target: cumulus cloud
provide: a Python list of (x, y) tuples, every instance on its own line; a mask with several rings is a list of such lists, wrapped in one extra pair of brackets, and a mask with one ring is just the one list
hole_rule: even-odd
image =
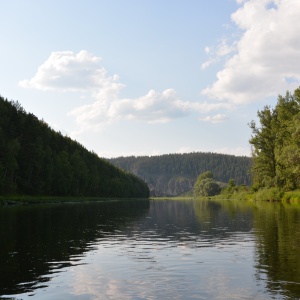
[[(236, 0), (241, 6), (231, 17), (232, 21), (242, 33), (238, 39), (227, 45), (224, 39), (219, 46), (220, 52), (216, 55), (216, 59), (223, 55), (231, 54), (226, 60), (223, 69), (218, 72), (216, 81), (202, 91), (203, 94), (212, 98), (226, 101), (237, 104), (243, 104), (265, 99), (265, 98), (277, 95), (288, 90), (293, 90), (300, 85), (300, 41), (299, 37), (300, 25), (300, 1), (296, 0)], [(213, 62), (212, 58), (202, 65), (202, 69), (207, 67)]]
[(48, 58), (38, 69), (37, 73), (31, 79), (20, 81), (19, 86), (26, 88), (33, 88), (43, 90), (79, 92), (84, 92), (88, 90), (97, 89), (101, 88), (107, 92), (111, 90), (118, 91), (124, 86), (116, 81), (119, 79), (117, 75), (112, 76), (108, 76), (106, 71), (101, 62), (101, 58), (93, 55), (86, 51), (83, 50), (76, 54), (70, 51), (54, 52)]
[[(77, 54), (70, 51), (64, 51), (62, 52), (53, 52), (49, 57), (38, 69), (36, 74), (30, 79), (19, 82), (20, 87), (31, 88), (49, 91), (74, 92), (78, 92), (83, 93), (83, 96), (91, 98), (93, 103), (74, 108), (68, 115), (75, 117), (82, 131), (89, 129), (97, 130), (102, 128), (107, 125), (120, 120), (139, 121), (150, 123), (165, 123), (175, 119), (186, 117), (195, 112), (201, 115), (214, 111), (222, 109), (232, 109), (231, 103), (194, 102), (181, 100), (174, 89), (167, 89), (161, 92), (153, 90), (148, 91), (145, 95), (135, 98), (124, 98), (120, 97), (120, 91), (125, 85), (120, 83), (118, 75), (109, 76), (106, 70), (102, 65), (102, 59), (86, 51), (81, 51)], [(217, 122), (217, 118), (211, 121)]]
[[(162, 92), (158, 92), (154, 90), (150, 90), (147, 94), (141, 97), (132, 99), (121, 99), (117, 97), (106, 98), (101, 95), (95, 95), (96, 101), (89, 105), (78, 107), (69, 113), (69, 115), (75, 116), (78, 123), (82, 125), (82, 129), (95, 129), (97, 130), (108, 124), (119, 120), (142, 121), (152, 124), (157, 123), (165, 123), (175, 119), (186, 117), (193, 112), (197, 112), (200, 114), (205, 114), (218, 109), (231, 109), (232, 105), (227, 103), (215, 103), (203, 102), (203, 103), (184, 101), (179, 98), (173, 89), (168, 89)], [(213, 120), (216, 124), (220, 119), (220, 116), (216, 116)]]
[(151, 90), (145, 95), (141, 97), (133, 99), (119, 99), (116, 94), (115, 97), (107, 98), (100, 94), (95, 95), (95, 102), (90, 105), (81, 106), (73, 110), (68, 114), (75, 116), (78, 122), (88, 128), (96, 128), (121, 119), (136, 121), (144, 121), (150, 123), (164, 123), (177, 118), (185, 117), (190, 113), (190, 109), (187, 104), (179, 99), (175, 91), (171, 89), (168, 89), (162, 92)]

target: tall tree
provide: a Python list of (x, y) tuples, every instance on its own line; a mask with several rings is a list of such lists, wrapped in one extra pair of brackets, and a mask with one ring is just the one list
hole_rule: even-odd
[(300, 90), (299, 88), (294, 91), (294, 95), (288, 91), (284, 97), (279, 95), (277, 104), (273, 110), (268, 105), (263, 110), (258, 112), (260, 127), (257, 127), (254, 121), (249, 124), (252, 131), (252, 136), (249, 142), (252, 146), (253, 165), (252, 170), (253, 180), (254, 186), (258, 188), (265, 187), (277, 187), (289, 190), (294, 189), (299, 187), (300, 179), (300, 172), (299, 168), (300, 156), (299, 145), (300, 147)]
[(260, 122), (261, 127), (257, 127), (255, 122), (253, 121), (249, 124), (253, 134), (249, 142), (253, 146), (252, 150), (253, 164), (252, 170), (253, 176), (253, 184), (259, 187), (264, 186), (270, 187), (275, 185), (276, 171), (275, 145), (276, 141), (276, 131), (275, 127), (276, 123), (274, 110), (269, 107), (270, 106), (265, 106), (264, 110), (258, 111), (258, 115)]

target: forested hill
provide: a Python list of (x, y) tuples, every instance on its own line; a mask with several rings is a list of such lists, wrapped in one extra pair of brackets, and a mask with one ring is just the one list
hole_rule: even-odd
[(53, 130), (45, 123), (32, 114), (25, 112), (18, 102), (12, 102), (0, 97), (0, 195), (9, 195), (13, 194), (30, 195), (75, 196), (118, 197), (149, 197), (149, 190), (145, 182), (136, 176), (117, 168), (105, 160), (100, 158), (94, 153), (89, 151), (77, 142)]
[(176, 196), (191, 191), (198, 175), (207, 171), (212, 171), (216, 180), (221, 182), (228, 183), (229, 179), (234, 179), (236, 184), (241, 184), (250, 185), (250, 176), (251, 158), (247, 157), (240, 157), (222, 154), (194, 152), (195, 153), (177, 154), (170, 154), (157, 156), (127, 157), (121, 157), (109, 159), (114, 165), (135, 174), (147, 182), (150, 189), (151, 195), (158, 196)]

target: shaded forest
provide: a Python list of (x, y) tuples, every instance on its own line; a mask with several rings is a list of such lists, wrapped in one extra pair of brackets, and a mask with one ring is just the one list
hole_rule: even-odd
[(194, 152), (195, 153), (177, 154), (169, 154), (157, 156), (125, 157), (112, 158), (109, 161), (118, 167), (135, 174), (144, 180), (149, 186), (151, 195), (156, 196), (176, 196), (191, 192), (198, 176), (207, 171), (211, 171), (214, 175), (216, 181), (227, 183), (232, 178), (237, 185), (243, 184), (251, 185), (250, 171), (252, 160), (248, 157), (240, 157), (222, 154)]
[(115, 197), (149, 197), (149, 188), (139, 177), (117, 168), (107, 161), (98, 157), (95, 153), (89, 151), (77, 142), (50, 128), (43, 120), (39, 120), (35, 115), (26, 112), (18, 102), (7, 100), (0, 96), (0, 195), (10, 195), (14, 194), (27, 195), (76, 196)]

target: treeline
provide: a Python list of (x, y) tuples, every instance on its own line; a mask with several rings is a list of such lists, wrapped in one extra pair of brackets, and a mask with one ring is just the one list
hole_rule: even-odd
[(285, 96), (279, 95), (275, 108), (266, 105), (263, 110), (258, 111), (259, 127), (253, 120), (250, 124), (252, 131), (252, 136), (249, 143), (253, 146), (253, 165), (252, 169), (253, 183), (253, 189), (258, 190), (264, 188), (278, 188), (284, 190), (294, 190), (300, 188), (300, 87), (292, 93), (287, 92)]
[(149, 190), (146, 184), (141, 179), (134, 175), (117, 168), (105, 160), (100, 158), (94, 153), (89, 151), (77, 142), (53, 130), (43, 121), (32, 114), (25, 111), (18, 102), (10, 101), (0, 96), (0, 194), (4, 195), (11, 194), (34, 195), (71, 196), (120, 197), (149, 197)]
[(249, 185), (251, 184), (250, 170), (251, 166), (251, 158), (247, 157), (239, 157), (231, 155), (212, 153), (192, 152), (194, 153), (176, 154), (169, 154), (157, 156), (123, 157), (114, 158), (109, 160), (114, 165), (135, 174), (147, 182), (152, 195), (161, 196), (176, 196), (191, 191), (198, 176), (207, 171), (211, 171), (214, 175), (215, 180), (226, 183), (231, 179), (234, 179), (235, 183)]

